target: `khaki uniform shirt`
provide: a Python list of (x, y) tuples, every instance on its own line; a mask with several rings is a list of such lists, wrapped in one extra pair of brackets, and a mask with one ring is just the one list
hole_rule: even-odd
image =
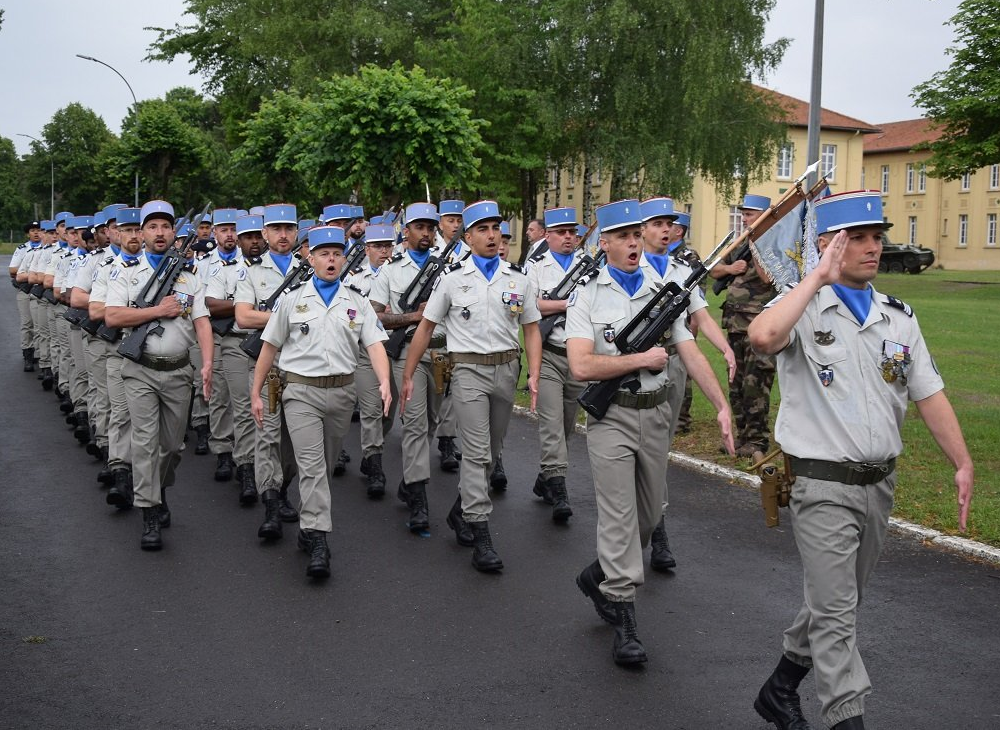
[(91, 252), (78, 263), (72, 277), (72, 287), (82, 289), (80, 290), (90, 295), (93, 287), (93, 283), (98, 271), (100, 264), (114, 259), (114, 253), (109, 249), (98, 249)]
[[(531, 260), (527, 272), (529, 279), (540, 296), (551, 291), (562, 282), (566, 275), (579, 260), (582, 255), (582, 251), (578, 250), (573, 257), (568, 268), (564, 270), (561, 265), (549, 251)], [(565, 343), (565, 318), (561, 317), (553, 328), (547, 342), (553, 345), (563, 347)]]
[(12, 268), (19, 269), (21, 264), (28, 252), (32, 250), (30, 243), (26, 242), (17, 247), (14, 251), (8, 268)]
[[(124, 261), (121, 253), (106, 259), (98, 264), (94, 272), (90, 293), (90, 302), (106, 302), (108, 290), (109, 277), (111, 272), (114, 268), (123, 266)], [(140, 256), (144, 255), (140, 252)]]
[[(385, 306), (389, 312), (402, 314), (399, 304), (399, 300), (410, 284), (420, 272), (421, 267), (415, 262), (405, 249), (401, 254), (392, 258), (381, 267), (378, 275), (372, 279), (371, 287), (368, 295), (371, 302)], [(435, 328), (434, 333), (439, 335), (446, 330), (442, 328)], [(431, 255), (436, 255), (439, 249), (431, 248)], [(416, 325), (406, 328), (411, 331), (416, 330)], [(438, 278), (439, 283), (443, 273)]]
[[(668, 265), (662, 277), (658, 274), (656, 268), (648, 261), (644, 251), (640, 257), (640, 266), (645, 277), (649, 277), (651, 281), (659, 283), (675, 282), (678, 286), (682, 287), (693, 270), (686, 262), (671, 255), (667, 257)], [(700, 288), (696, 288), (691, 294), (689, 306), (686, 311), (688, 316), (709, 306)]]
[(518, 330), (520, 325), (538, 322), (541, 318), (537, 303), (538, 291), (520, 268), (501, 260), (490, 281), (488, 282), (471, 257), (450, 267), (439, 278), (423, 314), (426, 319), (447, 326), (449, 352), (487, 354), (506, 351), (519, 348)]
[(296, 289), (287, 293), (276, 303), (262, 337), (263, 339), (281, 350), (282, 369), (306, 377), (321, 377), (354, 373), (357, 368), (359, 345), (364, 348), (388, 338), (367, 298), (357, 290), (342, 283), (328, 307), (311, 279)]
[[(173, 294), (185, 310), (181, 316), (171, 319), (163, 319), (159, 321), (164, 331), (161, 335), (150, 334), (145, 343), (145, 353), (152, 356), (167, 357), (178, 357), (187, 353), (191, 346), (198, 342), (192, 320), (209, 315), (204, 300), (204, 293), (195, 271), (186, 268), (178, 277), (173, 288)], [(108, 276), (108, 290), (106, 303), (107, 307), (132, 307), (140, 297), (143, 288), (155, 271), (146, 254), (140, 254), (138, 260), (129, 264), (114, 266)]]
[[(215, 260), (210, 262), (205, 280), (205, 296), (218, 300), (229, 301), (234, 301), (241, 275), (245, 280), (247, 268), (242, 253), (238, 251), (235, 257), (230, 261), (226, 261), (216, 255)], [(234, 324), (231, 331), (235, 333), (246, 333), (250, 330), (243, 329)], [(206, 257), (207, 261), (211, 257)]]
[(356, 268), (345, 278), (344, 283), (352, 285), (359, 289), (367, 296), (370, 294), (375, 278), (379, 275), (379, 271), (373, 269), (367, 258), (362, 265)]
[(63, 252), (55, 243), (49, 245), (40, 247), (36, 252), (30, 263), (32, 263), (28, 273), (39, 273), (44, 274), (48, 271), (48, 267), (52, 257), (56, 252)]
[[(785, 452), (798, 457), (836, 461), (883, 461), (896, 456), (903, 450), (900, 433), (909, 400), (921, 400), (943, 389), (943, 383), (921, 334), (916, 318), (889, 303), (891, 298), (876, 292), (864, 325), (859, 326), (852, 313), (830, 286), (824, 286), (814, 297), (790, 333), (790, 344), (777, 355), (777, 370), (782, 396), (774, 434)], [(883, 376), (882, 362), (908, 347), (905, 377), (888, 383)]]
[[(32, 266), (34, 261), (43, 249), (42, 245), (34, 248), (30, 248), (24, 254), (17, 265), (17, 274), (28, 273), (32, 270)], [(12, 262), (11, 266), (16, 265)]]
[(82, 257), (78, 254), (76, 249), (70, 249), (60, 254), (53, 255), (49, 265), (54, 278), (53, 288), (58, 289), (62, 292), (68, 291), (71, 286), (67, 281), (74, 263), (79, 261)]
[[(643, 283), (631, 298), (612, 277), (608, 269), (604, 268), (595, 279), (582, 287), (578, 286), (568, 303), (566, 334), (567, 339), (578, 338), (594, 341), (594, 354), (616, 356), (621, 354), (614, 342), (615, 335), (637, 315), (660, 287), (659, 283), (644, 275)], [(656, 391), (668, 383), (667, 367), (655, 374), (647, 370), (640, 371), (640, 392)], [(681, 316), (673, 324), (664, 347), (694, 339)]]
[(270, 252), (265, 252), (262, 256), (249, 260), (244, 261), (243, 265), (237, 267), (237, 285), (234, 302), (250, 304), (254, 309), (258, 309), (278, 288), (290, 272), (302, 264), (301, 258), (297, 255), (293, 255), (286, 272), (282, 273), (271, 257)]

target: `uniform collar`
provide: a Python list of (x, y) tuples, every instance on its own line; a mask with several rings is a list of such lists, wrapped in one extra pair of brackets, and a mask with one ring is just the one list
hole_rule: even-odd
[[(652, 291), (652, 276), (647, 273), (647, 271), (643, 271), (643, 282), (637, 290), (634, 295), (630, 296), (611, 275), (606, 266), (601, 270), (595, 282), (598, 285), (610, 286), (629, 299), (634, 299), (642, 297)], [(647, 264), (651, 268), (651, 265)]]
[[(824, 312), (832, 308), (837, 308), (837, 315), (845, 318), (855, 326), (859, 326), (856, 319), (848, 307), (837, 295), (831, 286), (823, 286), (818, 293), (818, 302), (820, 311)], [(872, 284), (872, 304), (865, 322), (860, 328), (865, 329), (882, 320), (885, 313), (883, 306), (884, 295), (878, 292)]]

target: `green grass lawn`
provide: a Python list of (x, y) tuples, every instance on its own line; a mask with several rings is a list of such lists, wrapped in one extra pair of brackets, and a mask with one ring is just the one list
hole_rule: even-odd
[[(1000, 271), (977, 272), (929, 270), (919, 275), (881, 274), (875, 284), (880, 291), (898, 297), (912, 306), (931, 352), (945, 381), (947, 394), (958, 415), (975, 465), (976, 477), (974, 497), (967, 536), (1000, 548), (1000, 380)], [(898, 517), (952, 534), (958, 534), (953, 470), (927, 430), (912, 404), (903, 428), (904, 451), (898, 463), (899, 476), (894, 513)], [(677, 436), (673, 449), (728, 466), (746, 469), (748, 461), (719, 454), (720, 439), (710, 404), (696, 387), (692, 409), (694, 428), (690, 434)], [(702, 338), (698, 341), (723, 383), (724, 365), (721, 355)], [(772, 391), (771, 423), (772, 427), (780, 398), (779, 386)], [(720, 298), (709, 295), (710, 309), (718, 321)], [(527, 405), (526, 394), (518, 392), (518, 404)]]

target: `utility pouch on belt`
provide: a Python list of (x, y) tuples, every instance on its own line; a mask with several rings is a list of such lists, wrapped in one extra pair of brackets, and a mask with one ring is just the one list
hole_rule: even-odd
[[(765, 512), (765, 522), (768, 528), (779, 526), (779, 507), (788, 507), (791, 489), (795, 479), (788, 456), (783, 454), (780, 449), (776, 449), (751, 467), (751, 471), (759, 472), (761, 482), (760, 493), (762, 506)], [(769, 463), (781, 454), (783, 463), (779, 466)]]
[(432, 364), (432, 372), (435, 385), (435, 390), (438, 395), (443, 395), (447, 387), (451, 380), (453, 366), (450, 359), (446, 353), (435, 349), (431, 354)]
[(272, 414), (276, 413), (282, 390), (282, 383), (277, 368), (273, 367), (268, 371), (266, 378), (266, 383), (268, 395), (269, 413)]

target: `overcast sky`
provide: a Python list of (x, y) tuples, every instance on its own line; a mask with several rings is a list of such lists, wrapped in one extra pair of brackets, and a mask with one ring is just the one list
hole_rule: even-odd
[[(96, 111), (116, 134), (132, 100), (124, 83), (109, 68), (74, 57), (77, 53), (94, 56), (112, 65), (127, 78), (139, 99), (158, 97), (174, 86), (186, 85), (201, 89), (201, 79), (191, 75), (187, 59), (170, 64), (142, 62), (156, 34), (142, 29), (147, 26), (172, 26), (182, 18), (184, 0), (104, 0), (99, 4), (77, 0), (0, 0), (5, 15), (0, 37), (0, 94), (5, 106), (0, 118), (0, 135), (11, 138), (21, 154), (29, 150), (30, 141), (17, 133), (38, 136), (54, 112), (75, 100)], [(827, 0), (825, 12), (823, 106), (873, 124), (920, 117), (908, 96), (912, 88), (949, 64), (944, 50), (953, 43), (954, 31), (944, 24), (957, 10), (959, 0)], [(765, 86), (808, 101), (810, 89), (814, 3), (807, 0), (778, 0), (768, 24), (767, 41), (786, 36), (793, 40), (779, 68), (763, 82)]]

